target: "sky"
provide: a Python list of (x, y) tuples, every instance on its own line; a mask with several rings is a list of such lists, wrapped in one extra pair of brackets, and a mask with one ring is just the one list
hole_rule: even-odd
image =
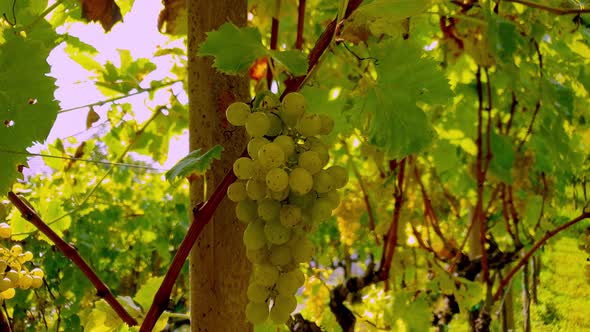
[[(181, 40), (176, 40), (171, 44), (168, 37), (157, 30), (157, 18), (162, 6), (161, 0), (134, 1), (133, 9), (124, 16), (124, 22), (117, 23), (109, 33), (105, 33), (100, 24), (78, 22), (58, 28), (57, 33), (68, 33), (95, 47), (99, 51), (95, 60), (102, 64), (110, 61), (119, 66), (119, 54), (117, 49), (128, 49), (134, 59), (142, 57), (148, 58), (157, 65), (157, 69), (146, 77), (148, 84), (150, 79), (159, 80), (167, 76), (173, 64), (169, 59), (162, 57), (151, 59), (153, 52), (159, 47), (184, 47)], [(84, 105), (107, 99), (96, 88), (90, 77), (90, 73), (68, 57), (64, 50), (66, 44), (62, 44), (52, 51), (48, 59), (51, 69), (50, 75), (56, 78), (57, 89), (54, 94), (62, 110)], [(65, 113), (60, 113), (47, 139), (49, 144), (58, 138), (64, 139), (74, 135), (79, 143), (106, 126), (100, 125), (106, 118), (106, 113), (110, 105), (93, 108), (102, 117), (90, 130), (86, 130), (86, 117), (89, 109), (85, 108)], [(139, 123), (145, 121), (151, 114), (149, 107), (164, 103), (169, 99), (169, 93), (161, 89), (152, 101), (147, 101), (147, 92), (121, 101), (131, 103)], [(173, 138), (174, 142), (170, 146), (169, 158), (164, 165), (156, 165), (160, 168), (168, 169), (188, 152), (188, 137), (184, 136)], [(37, 157), (29, 161), (29, 174), (47, 170), (41, 158)], [(181, 84), (173, 86), (174, 94), (180, 94), (179, 99), (186, 99)], [(38, 153), (43, 149), (43, 145), (35, 145), (29, 152)], [(138, 157), (146, 162), (151, 159)]]

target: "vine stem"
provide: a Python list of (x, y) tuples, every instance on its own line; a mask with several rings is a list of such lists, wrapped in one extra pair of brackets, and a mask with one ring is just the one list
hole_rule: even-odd
[(176, 253), (160, 287), (155, 294), (154, 299), (144, 320), (140, 328), (139, 332), (151, 332), (159, 317), (166, 308), (169, 300), (172, 289), (190, 251), (200, 234), (211, 219), (218, 206), (224, 198), (228, 187), (232, 183), (237, 179), (232, 170), (230, 170), (209, 199), (203, 204), (197, 207), (193, 211), (193, 220), (188, 230), (186, 235)]
[(532, 255), (546, 243), (546, 242), (557, 234), (575, 224), (590, 217), (590, 211), (584, 211), (582, 214), (575, 218), (564, 224), (559, 226), (552, 230), (547, 232), (544, 237), (537, 241), (533, 246), (520, 260), (512, 269), (501, 281), (495, 294), (494, 295), (493, 300), (496, 301), (502, 296), (504, 289), (508, 285), (512, 278), (528, 261)]
[(572, 9), (568, 9), (548, 6), (543, 4), (526, 0), (503, 0), (504, 2), (508, 2), (521, 4), (529, 7), (538, 9), (542, 10), (558, 15), (579, 14), (586, 13), (590, 13), (590, 8)]
[[(401, 211), (404, 201), (404, 193), (403, 189), (405, 176), (405, 170), (407, 158), (401, 160), (399, 167), (399, 172), (397, 176), (397, 186), (395, 196), (394, 210), (390, 227), (388, 231), (386, 240), (384, 241), (383, 254), (379, 269), (379, 274), (382, 280), (387, 281), (389, 276), (389, 273), (397, 244), (399, 220), (401, 215)], [(386, 290), (387, 288), (387, 282), (386, 283)]]
[(10, 191), (7, 196), (12, 203), (21, 213), (24, 218), (32, 224), (53, 242), (60, 250), (67, 257), (81, 270), (94, 286), (97, 291), (97, 295), (105, 300), (125, 323), (130, 326), (136, 326), (137, 322), (116, 299), (108, 287), (81, 256), (75, 248), (66, 242), (46, 224), (34, 210), (18, 196), (14, 192)]
[(0, 308), (0, 331), (11, 332), (12, 332), (12, 329), (9, 321), (7, 317), (4, 312)]
[[(317, 40), (315, 45), (308, 55), (308, 70), (306, 75), (298, 77), (290, 81), (288, 81), (285, 89), (282, 94), (282, 97), (289, 93), (300, 90), (306, 82), (312, 75), (319, 63), (322, 56), (331, 44), (332, 40), (335, 35), (337, 26), (339, 22), (339, 18), (337, 17), (329, 24)], [(346, 19), (359, 7), (363, 0), (349, 0), (345, 13), (341, 19)]]
[(28, 33), (34, 26), (46, 16), (54, 10), (64, 2), (66, 0), (58, 0), (50, 6), (48, 7), (40, 14), (30, 23), (26, 26), (20, 29), (19, 30), (19, 31), (23, 31)]
[(172, 80), (174, 81), (167, 82), (160, 85), (138, 90), (138, 91), (120, 96), (88, 104), (65, 109), (58, 111), (58, 114), (69, 112), (85, 108), (96, 106), (101, 106), (105, 104), (114, 102), (119, 100), (128, 98), (137, 95), (147, 92), (155, 91), (156, 90), (173, 85), (177, 83), (182, 82), (182, 80)]
[(297, 28), (296, 45), (296, 49), (302, 50), (303, 46), (303, 38), (305, 11), (306, 1), (304, 0), (299, 0), (298, 7), (298, 17)]

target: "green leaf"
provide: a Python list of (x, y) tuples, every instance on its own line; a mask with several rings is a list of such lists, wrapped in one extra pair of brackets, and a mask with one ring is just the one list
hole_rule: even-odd
[[(23, 152), (36, 141), (41, 141), (45, 140), (57, 116), (58, 106), (53, 97), (55, 79), (46, 75), (51, 71), (46, 59), (53, 45), (51, 40), (40, 40), (26, 39), (14, 35), (8, 28), (3, 35), (6, 42), (0, 46), (0, 149), (14, 151)], [(17, 164), (26, 164), (26, 156), (18, 154), (7, 154), (3, 153), (0, 158), (0, 195), (6, 194), (13, 181), (20, 175), (17, 171)], [(52, 38), (49, 32), (42, 37)], [(39, 29), (47, 28), (42, 24)], [(55, 36), (53, 32), (53, 41)]]
[(154, 299), (154, 296), (157, 290), (160, 286), (164, 278), (162, 277), (152, 277), (147, 280), (140, 288), (133, 299), (136, 303), (137, 302), (143, 309), (146, 313)]
[(296, 50), (280, 51), (270, 50), (269, 53), (272, 57), (275, 60), (281, 64), (291, 73), (296, 76), (306, 75), (308, 66), (307, 58), (303, 52)]
[(229, 74), (239, 74), (247, 70), (253, 61), (258, 58), (267, 54), (267, 50), (263, 45), (261, 41), (261, 35), (257, 28), (248, 27), (244, 28), (240, 28), (229, 22), (222, 25), (218, 30), (207, 33), (207, 38), (200, 46), (198, 55), (203, 56), (215, 56), (214, 67), (221, 72)]
[(437, 67), (437, 63), (430, 59), (422, 57), (422, 50), (416, 45), (409, 41), (389, 40), (378, 45), (372, 49), (372, 54), (378, 61), (376, 68), (378, 75), (377, 85), (370, 90), (364, 109), (372, 114), (372, 118), (369, 128), (369, 136), (372, 143), (386, 150), (394, 158), (401, 158), (410, 154), (420, 152), (430, 144), (435, 135), (434, 129), (423, 110), (416, 106), (418, 101), (434, 104), (445, 104), (452, 95), (447, 80)]
[(229, 22), (222, 25), (218, 30), (207, 33), (207, 38), (200, 46), (198, 55), (203, 56), (214, 56), (214, 67), (221, 72), (228, 74), (240, 74), (246, 72), (254, 61), (258, 58), (265, 56), (270, 56), (286, 68), (286, 70), (297, 76), (306, 74), (308, 65), (307, 59), (301, 51), (295, 50), (283, 51), (269, 50), (262, 44), (260, 31), (256, 28), (250, 27), (240, 28)]
[(499, 135), (492, 131), (490, 138), (490, 143), (492, 154), (492, 158), (490, 162), (490, 172), (499, 178), (504, 182), (511, 184), (512, 182), (512, 177), (511, 173), (515, 158), (514, 148), (511, 139), (505, 135)]
[[(355, 30), (366, 26), (374, 36), (378, 36), (382, 34), (393, 36), (395, 32), (401, 32), (401, 26), (400, 21), (409, 17), (423, 13), (431, 5), (431, 0), (377, 0), (365, 3), (359, 7), (347, 21), (345, 25), (345, 30)], [(395, 26), (399, 26), (399, 29), (395, 29)]]
[(221, 152), (225, 149), (220, 145), (216, 145), (208, 151), (202, 154), (200, 148), (190, 152), (187, 156), (182, 159), (168, 171), (166, 172), (165, 177), (171, 183), (179, 178), (185, 177), (192, 173), (203, 174), (209, 169), (214, 159), (221, 159)]

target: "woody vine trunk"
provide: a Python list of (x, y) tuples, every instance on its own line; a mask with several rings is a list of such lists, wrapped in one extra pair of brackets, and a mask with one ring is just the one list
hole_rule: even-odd
[[(248, 77), (227, 76), (216, 72), (212, 67), (212, 58), (197, 57), (198, 45), (205, 39), (206, 33), (217, 28), (228, 20), (239, 26), (246, 25), (247, 2), (243, 0), (233, 1), (226, 0), (206, 1), (189, 0), (187, 4), (188, 18), (188, 77), (190, 150), (201, 148), (206, 150), (217, 144), (222, 144), (224, 148), (221, 160), (214, 163), (205, 177), (192, 178), (190, 189), (191, 206), (194, 207), (208, 198), (244, 148), (246, 141), (243, 130), (230, 127), (225, 118), (224, 112), (227, 105), (235, 101), (248, 99)], [(233, 204), (225, 198), (215, 213), (212, 220), (204, 229), (192, 250), (190, 257), (190, 275), (191, 331), (251, 331), (251, 326), (246, 323), (244, 312), (247, 299), (246, 292), (250, 272), (241, 238), (245, 226), (235, 219)]]

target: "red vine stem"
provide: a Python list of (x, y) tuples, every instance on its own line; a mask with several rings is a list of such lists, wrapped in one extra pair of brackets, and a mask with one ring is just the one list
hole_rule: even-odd
[[(295, 78), (292, 80), (288, 81), (285, 89), (282, 94), (283, 96), (291, 92), (300, 90), (306, 78), (318, 63), (320, 58), (330, 44), (338, 24), (337, 18), (330, 22), (317, 41), (314, 47), (310, 52), (308, 56), (308, 70), (306, 75)], [(347, 18), (359, 7), (363, 0), (349, 0), (343, 19)]]
[(136, 326), (137, 322), (116, 299), (108, 287), (98, 276), (73, 246), (67, 243), (48, 226), (33, 209), (18, 196), (14, 192), (10, 191), (8, 197), (15, 207), (21, 212), (22, 216), (52, 241), (62, 252), (67, 257), (84, 273), (97, 290), (97, 295), (105, 300), (125, 323), (130, 326)]
[(304, 0), (299, 0), (298, 9), (297, 35), (296, 40), (296, 49), (302, 50), (303, 46), (303, 33), (304, 29), (305, 13), (305, 9), (306, 1)]
[[(140, 332), (150, 332), (153, 328), (160, 315), (164, 311), (170, 297), (172, 288), (192, 247), (203, 229), (208, 222), (226, 194), (227, 187), (237, 179), (231, 170), (230, 170), (208, 200), (193, 212), (193, 221), (174, 258), (168, 271), (160, 287), (156, 293), (153, 301), (140, 329)], [(329, 25), (316, 43), (315, 47), (310, 51), (308, 74), (309, 74), (329, 44), (334, 30), (329, 34)], [(363, 0), (355, 0), (350, 1), (346, 13), (348, 17), (360, 4)], [(301, 87), (288, 84), (282, 96), (289, 92), (296, 91)], [(241, 155), (247, 155), (246, 148)], [(305, 76), (300, 78), (302, 83), (305, 79)]]
[(542, 246), (550, 239), (554, 236), (560, 232), (581, 221), (585, 219), (590, 218), (590, 211), (586, 211), (579, 216), (560, 226), (552, 230), (547, 232), (543, 238), (536, 242), (533, 246), (520, 260), (512, 269), (501, 281), (495, 294), (494, 295), (493, 300), (496, 301), (502, 296), (504, 288), (508, 285), (511, 279), (528, 261), (531, 256)]
[(0, 331), (8, 332), (12, 332), (12, 329), (9, 321), (7, 317), (1, 309), (0, 310)]
[[(486, 234), (487, 228), (485, 215), (483, 209), (483, 194), (485, 178), (485, 167), (483, 153), (483, 91), (481, 77), (481, 67), (478, 65), (476, 75), (478, 98), (478, 111), (477, 115), (478, 119), (477, 128), (477, 137), (476, 141), (477, 149), (476, 170), (477, 176), (477, 199), (476, 206), (473, 218), (474, 221), (479, 221), (480, 227), (480, 233), (479, 235), (481, 251), (481, 260), (484, 283), (489, 284), (489, 272), (488, 259), (486, 249)], [(490, 152), (488, 148), (488, 155)]]
[[(280, 0), (276, 0), (276, 10), (275, 14), (272, 18), (271, 28), (270, 45), (270, 50), (276, 50), (278, 42), (279, 22), (278, 18), (280, 10), (279, 5), (280, 7)], [(267, 86), (270, 91), (272, 83), (273, 78), (273, 74), (271, 68), (272, 68), (271, 63), (272, 60), (269, 56), (267, 59)]]
[(184, 239), (175, 255), (162, 283), (155, 295), (151, 306), (141, 326), (140, 331), (151, 332), (158, 319), (167, 306), (173, 286), (191, 249), (202, 231), (211, 219), (218, 206), (224, 198), (228, 187), (232, 183), (237, 179), (232, 170), (230, 170), (216, 189), (210, 198), (203, 204), (193, 210), (193, 220)]
[(430, 218), (431, 224), (433, 229), (443, 243), (444, 247), (447, 249), (452, 249), (449, 245), (447, 240), (441, 230), (439, 226), (439, 221), (433, 208), (431, 200), (421, 179), (420, 173), (418, 167), (414, 161), (414, 176), (420, 188), (423, 200), (424, 206), (424, 213), (426, 218)]
[[(384, 243), (383, 254), (379, 269), (379, 273), (381, 280), (388, 281), (389, 273), (397, 244), (399, 219), (401, 214), (401, 209), (404, 202), (404, 193), (403, 189), (405, 174), (406, 158), (403, 158), (399, 165), (399, 172), (397, 176), (397, 186), (395, 196), (394, 210), (391, 224), (387, 236), (386, 240)], [(385, 287), (387, 288), (387, 282)]]

